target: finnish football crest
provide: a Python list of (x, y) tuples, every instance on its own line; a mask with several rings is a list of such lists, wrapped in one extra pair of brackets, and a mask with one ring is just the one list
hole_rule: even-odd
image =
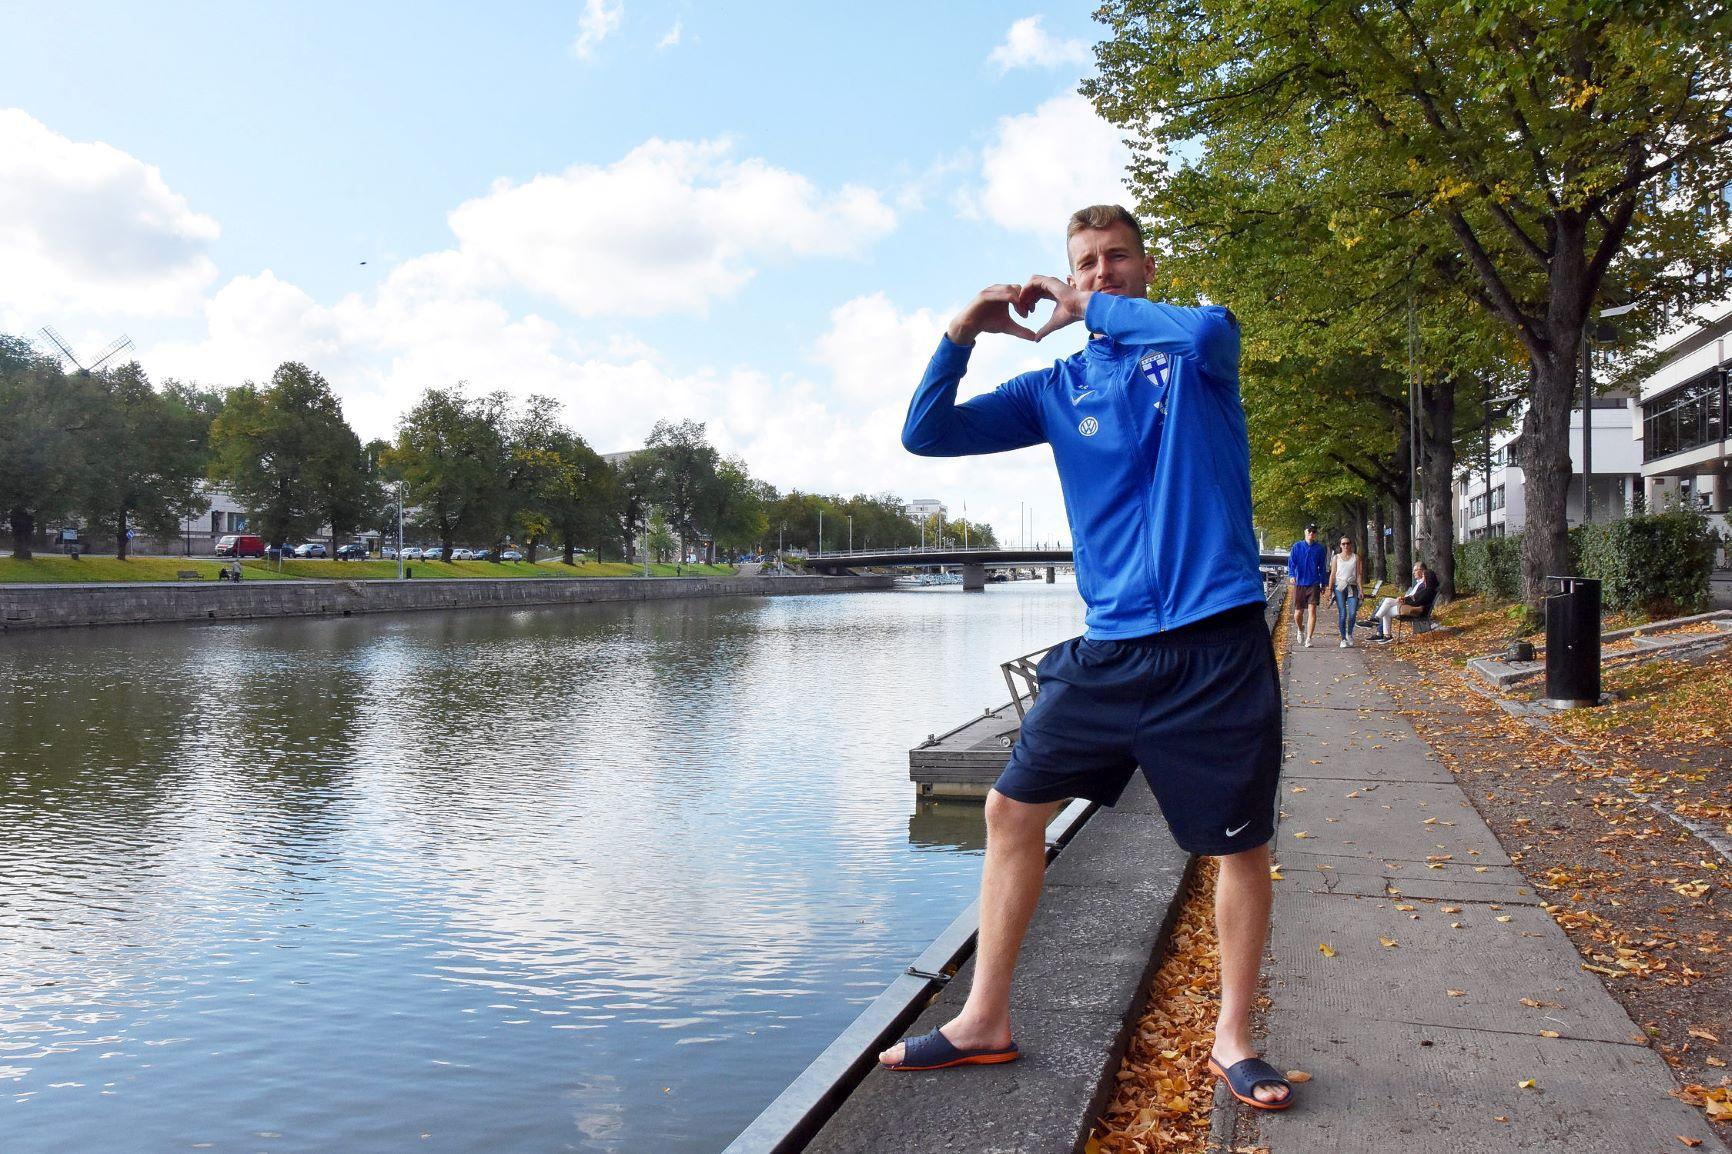
[(1099, 428), (1099, 423), (1096, 417), (1090, 416), (1085, 418), (1079, 423), (1078, 430), (1081, 435), (1085, 437), (1091, 437), (1096, 434)]
[(1169, 382), (1171, 370), (1169, 353), (1161, 352), (1153, 352), (1143, 357), (1138, 364), (1140, 369), (1150, 384), (1158, 388), (1164, 388)]

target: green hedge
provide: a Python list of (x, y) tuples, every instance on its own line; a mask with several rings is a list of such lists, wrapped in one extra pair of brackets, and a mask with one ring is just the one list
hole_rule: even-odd
[(1634, 610), (1655, 618), (1700, 612), (1708, 606), (1709, 580), (1718, 539), (1701, 510), (1681, 506), (1658, 514), (1632, 516), (1615, 521), (1578, 527), (1570, 531), (1572, 559), (1577, 574), (1602, 581), (1602, 606), (1615, 611)]
[[(1630, 516), (1618, 520), (1573, 528), (1569, 533), (1572, 573), (1602, 582), (1602, 608), (1611, 611), (1636, 611), (1655, 618), (1703, 611), (1708, 602), (1710, 574), (1718, 539), (1701, 510), (1675, 507), (1659, 514)], [(1457, 591), (1481, 593), (1500, 599), (1514, 600), (1522, 596), (1521, 534), (1472, 541), (1455, 547)]]
[(1512, 536), (1484, 538), (1457, 545), (1455, 549), (1455, 585), (1458, 593), (1472, 592), (1485, 594), (1498, 599), (1509, 600), (1520, 598), (1522, 590), (1521, 534)]

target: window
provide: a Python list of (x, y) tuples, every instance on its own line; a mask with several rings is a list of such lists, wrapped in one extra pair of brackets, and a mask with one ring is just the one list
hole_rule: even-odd
[(1495, 511), (1504, 508), (1505, 500), (1505, 486), (1499, 485), (1492, 490), (1491, 495), (1491, 509)]
[(1721, 370), (1711, 371), (1643, 405), (1644, 461), (1650, 461), (1718, 441), (1726, 435), (1727, 419), (1726, 385)]

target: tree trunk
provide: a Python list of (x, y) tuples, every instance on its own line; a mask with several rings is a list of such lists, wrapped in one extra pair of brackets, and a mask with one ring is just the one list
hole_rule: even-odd
[(117, 520), (116, 557), (120, 560), (127, 560), (130, 543), (127, 536), (128, 530), (128, 518), (126, 509), (124, 505), (119, 511)]
[(32, 542), (35, 529), (35, 520), (33, 514), (27, 509), (15, 506), (9, 513), (10, 528), (13, 541), (13, 554), (15, 558), (27, 561), (33, 559)]
[(1444, 376), (1432, 387), (1422, 391), (1424, 451), (1421, 458), (1424, 464), (1423, 491), (1423, 536), (1429, 556), (1428, 564), (1436, 573), (1438, 581), (1437, 600), (1447, 603), (1454, 597), (1454, 511), (1453, 475), (1456, 458), (1454, 435), (1456, 384), (1452, 378)]
[(1413, 544), (1412, 490), (1410, 468), (1411, 440), (1407, 424), (1403, 423), (1398, 436), (1393, 472), (1397, 479), (1393, 496), (1393, 514), (1397, 575), (1394, 583), (1405, 586), (1414, 561)]

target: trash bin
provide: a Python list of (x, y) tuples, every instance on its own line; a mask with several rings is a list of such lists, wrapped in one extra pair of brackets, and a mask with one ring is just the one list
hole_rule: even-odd
[(1601, 584), (1598, 580), (1570, 577), (1548, 577), (1545, 607), (1546, 637), (1546, 704), (1557, 709), (1598, 705), (1601, 693), (1600, 664), (1601, 660), (1600, 629)]

